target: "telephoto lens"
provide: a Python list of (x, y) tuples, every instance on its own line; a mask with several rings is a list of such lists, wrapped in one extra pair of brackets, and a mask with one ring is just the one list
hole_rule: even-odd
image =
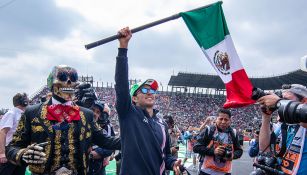
[(289, 124), (293, 124), (300, 123), (300, 122), (307, 123), (307, 105), (299, 102), (288, 100), (281, 100), (277, 103), (278, 109), (278, 113), (280, 117), (280, 120), (281, 122), (285, 122)]

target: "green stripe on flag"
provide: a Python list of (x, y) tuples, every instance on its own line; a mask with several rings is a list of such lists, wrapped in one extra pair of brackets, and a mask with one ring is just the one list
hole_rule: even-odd
[(222, 2), (218, 2), (208, 7), (193, 11), (181, 13), (180, 14), (192, 34), (196, 40), (200, 47), (202, 47), (206, 49), (210, 48), (215, 45), (224, 40), (225, 36), (230, 34), (229, 33), (223, 11), (221, 6)]

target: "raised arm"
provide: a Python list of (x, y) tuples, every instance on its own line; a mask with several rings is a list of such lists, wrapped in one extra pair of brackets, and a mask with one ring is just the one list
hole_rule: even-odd
[(120, 29), (119, 34), (123, 37), (119, 38), (119, 44), (118, 55), (116, 59), (115, 81), (116, 85), (115, 84), (116, 98), (116, 107), (118, 114), (119, 112), (119, 117), (123, 116), (130, 108), (132, 104), (131, 103), (131, 98), (129, 92), (128, 71), (128, 62), (127, 53), (128, 43), (132, 35), (131, 32), (127, 26), (126, 28)]
[(261, 151), (265, 152), (270, 151), (269, 146), (271, 138), (271, 134), (270, 125), (271, 116), (266, 114), (262, 113), (262, 124), (260, 129), (259, 138), (259, 151)]

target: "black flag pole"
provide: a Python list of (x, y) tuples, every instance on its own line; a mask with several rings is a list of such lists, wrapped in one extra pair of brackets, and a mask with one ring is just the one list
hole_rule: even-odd
[[(173, 15), (172, 15), (168, 17), (155, 21), (141, 26), (131, 29), (131, 32), (134, 33), (138, 32), (145, 29), (158, 25), (172, 20), (178, 19), (180, 17), (180, 13), (178, 13)], [(89, 44), (85, 45), (85, 48), (88, 50), (95, 47), (99, 46), (117, 39), (120, 38), (120, 35), (118, 34), (111, 36), (94, 42)], [(215, 3), (213, 3), (205, 6), (199, 7), (185, 12), (187, 12), (193, 11), (197, 10), (211, 6), (211, 5)], [(223, 1), (219, 1), (217, 2), (221, 2)]]

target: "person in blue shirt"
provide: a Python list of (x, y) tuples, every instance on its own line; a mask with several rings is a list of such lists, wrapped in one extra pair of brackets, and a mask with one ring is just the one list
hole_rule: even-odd
[[(306, 133), (307, 123), (302, 122), (297, 124), (286, 125), (287, 130), (286, 143), (286, 151), (284, 155), (281, 160), (281, 169), (284, 173), (294, 175), (300, 175), (307, 174), (307, 144)], [(283, 99), (274, 94), (266, 95), (257, 100), (262, 105), (269, 107), (279, 107), (280, 101), (285, 99), (302, 103), (307, 103), (307, 89), (304, 85), (293, 84), (283, 92)], [(270, 150), (269, 146), (271, 138), (270, 122), (271, 118), (270, 111), (263, 111), (262, 118), (262, 125), (260, 130), (259, 141), (259, 147), (260, 151), (269, 152)], [(280, 143), (276, 145), (277, 149), (280, 149), (280, 145), (282, 142), (281, 137), (280, 127), (275, 128), (274, 132), (276, 136)]]
[(256, 157), (258, 155), (259, 151), (259, 130), (256, 130), (254, 133), (254, 139), (251, 140), (249, 147), (248, 153), (250, 157)]
[(156, 92), (158, 88), (158, 84), (156, 80), (151, 79), (132, 85), (129, 94), (128, 65), (127, 51), (129, 41), (132, 36), (132, 34), (128, 27), (122, 29), (118, 32), (121, 37), (119, 39), (119, 44), (118, 55), (116, 59), (115, 81), (116, 83), (115, 89), (116, 93), (116, 108), (119, 120), (122, 149), (121, 148), (122, 160), (120, 174), (123, 175), (164, 175), (166, 170), (174, 170), (176, 175), (179, 175), (179, 167), (181, 163), (181, 160), (177, 160), (171, 156), (170, 145), (170, 139), (167, 124), (162, 119), (158, 117), (158, 111), (154, 108)]

